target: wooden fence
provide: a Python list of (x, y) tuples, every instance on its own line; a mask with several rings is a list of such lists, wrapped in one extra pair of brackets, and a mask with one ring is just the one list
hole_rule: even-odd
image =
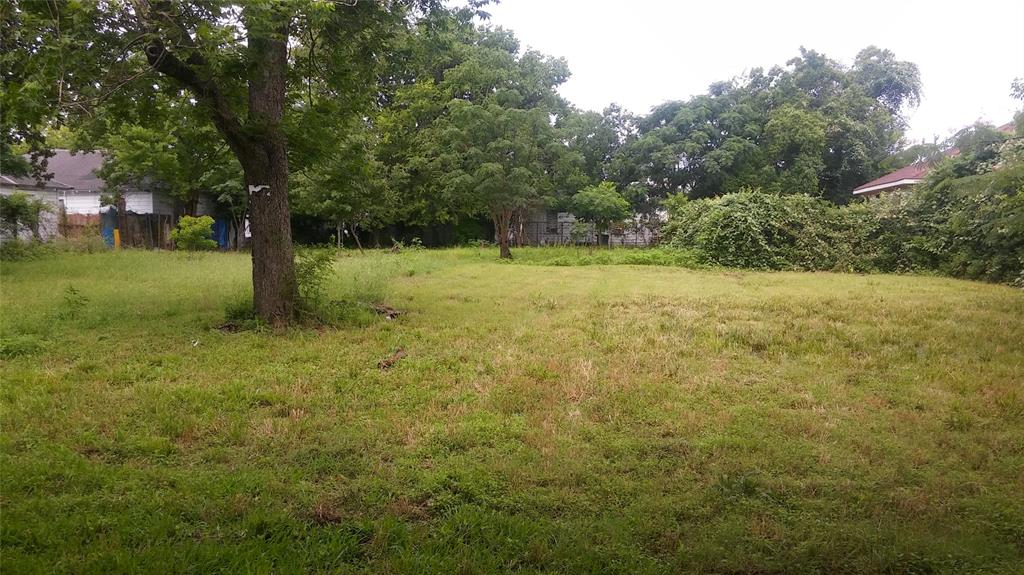
[[(176, 217), (171, 215), (126, 213), (118, 217), (120, 233), (121, 245), (125, 247), (172, 249), (171, 232), (176, 223)], [(63, 237), (72, 238), (77, 238), (89, 235), (99, 235), (102, 224), (100, 214), (65, 214), (59, 224), (59, 232)]]

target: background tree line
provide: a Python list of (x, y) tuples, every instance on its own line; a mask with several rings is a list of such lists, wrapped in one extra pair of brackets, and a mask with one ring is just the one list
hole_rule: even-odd
[[(292, 315), (296, 295), (289, 223), (292, 212), (330, 222), (339, 237), (395, 224), (424, 225), (487, 217), (495, 227), (502, 257), (508, 257), (526, 216), (537, 209), (573, 209), (601, 227), (621, 217), (623, 199), (630, 218), (650, 222), (669, 197), (708, 198), (753, 189), (777, 195), (798, 194), (845, 205), (853, 188), (891, 169), (891, 157), (904, 146), (905, 111), (920, 99), (918, 67), (874, 46), (861, 50), (850, 67), (808, 49), (783, 65), (711, 85), (705, 94), (660, 105), (642, 116), (611, 105), (600, 113), (577, 110), (556, 92), (570, 74), (566, 61), (522, 48), (511, 31), (487, 25), (481, 0), (453, 9), (433, 0), (328, 3), (311, 0), (237, 4), (220, 0), (189, 2), (155, 0), (9, 3), (0, 9), (4, 23), (2, 148), (5, 166), (45, 177), (45, 152), (56, 138), (74, 148), (107, 150), (104, 178), (111, 184), (149, 182), (193, 206), (200, 193), (211, 194), (236, 221), (252, 220), (255, 305), (265, 319), (283, 322)], [(13, 152), (28, 150), (32, 161), (24, 162)]]

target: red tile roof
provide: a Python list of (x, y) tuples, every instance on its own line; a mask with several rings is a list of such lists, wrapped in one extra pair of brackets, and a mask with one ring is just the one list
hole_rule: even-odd
[(931, 167), (927, 162), (918, 162), (899, 169), (862, 185), (854, 189), (853, 194), (871, 188), (882, 189), (896, 185), (896, 183), (906, 180), (914, 180), (906, 183), (918, 183)]

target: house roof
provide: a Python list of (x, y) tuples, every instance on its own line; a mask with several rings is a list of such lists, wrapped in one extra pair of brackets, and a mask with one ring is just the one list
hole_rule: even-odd
[[(879, 191), (900, 186), (913, 185), (921, 182), (932, 165), (926, 161), (920, 161), (909, 165), (864, 184), (854, 189), (852, 194), (862, 194), (870, 192)], [(998, 131), (1010, 134), (1015, 133), (1016, 124), (1012, 121), (996, 128)], [(957, 156), (961, 151), (954, 147), (946, 150), (943, 155), (947, 157)]]
[(854, 189), (853, 193), (858, 194), (890, 188), (898, 186), (915, 184), (921, 182), (924, 176), (931, 167), (927, 162), (917, 162), (904, 167), (866, 183)]
[(55, 148), (53, 156), (48, 159), (47, 170), (55, 179), (80, 192), (89, 191), (98, 191), (104, 188), (104, 181), (96, 175), (96, 171), (103, 165), (103, 155), (98, 152), (80, 152), (73, 154), (68, 150)]
[(43, 182), (42, 185), (36, 180), (30, 177), (23, 177), (0, 174), (0, 184), (20, 188), (32, 188), (43, 189), (66, 190), (73, 188), (61, 181), (52, 178)]

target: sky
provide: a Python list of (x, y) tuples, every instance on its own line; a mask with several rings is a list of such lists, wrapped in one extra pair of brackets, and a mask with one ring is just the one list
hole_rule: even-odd
[(719, 0), (694, 2), (683, 0), (502, 0), (501, 4), (488, 6), (492, 24), (513, 29), (523, 46), (567, 59), (573, 76), (559, 88), (563, 96), (580, 108), (598, 111), (614, 102), (635, 113), (646, 113), (654, 105), (703, 93), (712, 82), (733, 78), (756, 66), (768, 68), (798, 55), (801, 45), (849, 65), (859, 50), (871, 44), (892, 50), (898, 58), (918, 64), (923, 86), (922, 102), (907, 113), (909, 139), (914, 142), (942, 138), (980, 119), (998, 125), (1009, 122), (1024, 103), (1009, 98), (1011, 80), (1024, 76), (1024, 1), (959, 1), (847, 0), (843, 2), (778, 0)]

